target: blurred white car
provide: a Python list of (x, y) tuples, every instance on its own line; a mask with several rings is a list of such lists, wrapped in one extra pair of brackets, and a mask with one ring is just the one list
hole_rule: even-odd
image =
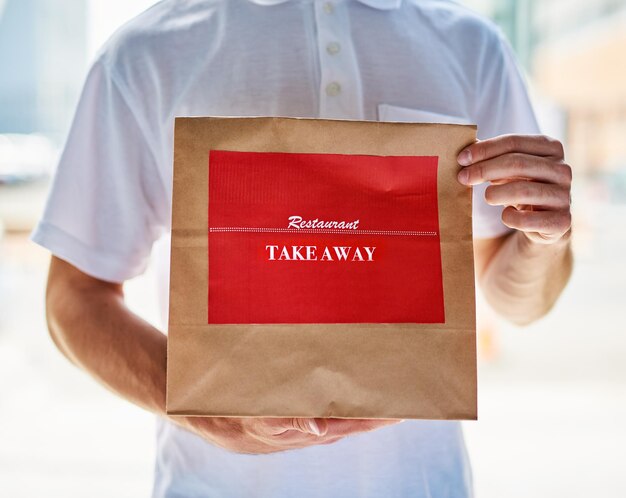
[(58, 145), (50, 138), (40, 134), (0, 134), (0, 239), (3, 225), (6, 230), (23, 232), (31, 230), (40, 216), (45, 201), (49, 180), (56, 165), (60, 149)]
[(50, 175), (56, 162), (59, 151), (59, 147), (48, 137), (38, 134), (0, 134), (0, 184), (11, 184), (39, 180)]

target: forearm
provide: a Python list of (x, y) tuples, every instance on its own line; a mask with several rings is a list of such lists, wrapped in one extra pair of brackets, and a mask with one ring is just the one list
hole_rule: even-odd
[(569, 232), (558, 241), (551, 244), (541, 244), (530, 240), (523, 232), (515, 231), (503, 241), (501, 247), (497, 250), (480, 276), (479, 282), (487, 300), (496, 311), (511, 321), (520, 325), (527, 324), (545, 315), (553, 306), (566, 284), (571, 274), (573, 263)]
[[(159, 415), (165, 415), (166, 361), (167, 341), (163, 334), (130, 311), (124, 303), (122, 285), (109, 283), (90, 277), (64, 261), (53, 256), (50, 268), (46, 298), (47, 319), (51, 335), (58, 348), (73, 362), (115, 393), (133, 403)], [(170, 416), (168, 419), (213, 444), (238, 453), (269, 453), (334, 442), (348, 435), (369, 431), (388, 425), (398, 423), (399, 419), (318, 419), (308, 418), (248, 417), (242, 418), (224, 417)]]
[[(166, 356), (166, 336), (126, 308), (120, 288), (104, 287), (63, 279), (56, 282), (52, 279), (47, 292), (47, 319), (52, 338), (62, 352), (76, 365), (87, 372), (105, 386), (123, 398), (152, 412), (161, 414), (165, 413)], [(51, 267), (51, 277), (55, 270)]]

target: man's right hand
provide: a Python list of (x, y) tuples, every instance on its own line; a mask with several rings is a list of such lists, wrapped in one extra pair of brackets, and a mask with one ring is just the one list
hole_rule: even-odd
[(265, 454), (317, 445), (330, 444), (347, 436), (373, 430), (402, 422), (404, 419), (350, 419), (328, 418), (236, 418), (214, 417), (190, 417), (174, 416), (169, 419), (214, 444), (236, 453), (255, 454)]
[[(71, 264), (52, 256), (46, 298), (47, 316), (51, 337), (62, 353), (76, 365), (86, 371), (112, 391), (135, 404), (161, 416), (165, 416), (165, 399), (167, 342), (166, 336), (130, 311), (125, 305), (122, 284), (107, 282), (85, 274)], [(169, 419), (216, 445), (238, 453), (269, 453), (320, 444), (328, 444), (353, 434), (369, 431), (399, 422), (401, 419), (271, 418), (242, 418), (169, 416)], [(311, 422), (317, 423), (317, 432)]]

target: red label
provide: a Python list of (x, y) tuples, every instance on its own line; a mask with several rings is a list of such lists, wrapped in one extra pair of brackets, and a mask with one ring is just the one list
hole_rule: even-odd
[(349, 155), (331, 154), (239, 152), (212, 150), (209, 155), (209, 210), (208, 253), (209, 263), (208, 324), (287, 323), (445, 323), (437, 200), (437, 157)]

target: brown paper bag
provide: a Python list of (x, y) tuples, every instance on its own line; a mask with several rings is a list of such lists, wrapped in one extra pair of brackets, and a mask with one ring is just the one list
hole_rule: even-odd
[(169, 329), (167, 368), (167, 413), (176, 415), (380, 418), (476, 419), (475, 299), (471, 221), (471, 190), (457, 183), (457, 153), (475, 140), (476, 126), (293, 118), (205, 118), (176, 118), (175, 133)]

